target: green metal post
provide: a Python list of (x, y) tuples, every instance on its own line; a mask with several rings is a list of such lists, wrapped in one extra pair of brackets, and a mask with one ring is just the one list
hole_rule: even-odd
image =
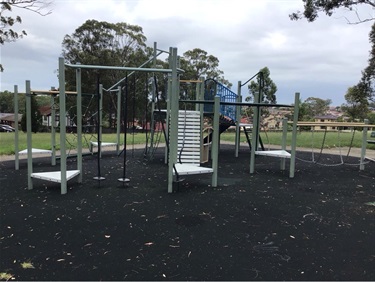
[[(155, 135), (155, 116), (154, 118), (155, 111), (156, 95), (158, 95), (158, 93), (156, 93), (156, 88), (155, 81), (153, 81), (152, 86), (152, 95), (151, 112), (150, 131), (150, 147), (149, 147), (147, 152), (151, 155), (148, 155), (151, 157), (153, 153), (154, 149)], [(153, 67), (156, 68), (157, 47), (157, 42), (154, 42), (153, 55)], [(146, 146), (148, 145), (147, 143)]]
[(76, 96), (77, 102), (77, 168), (80, 172), (78, 176), (78, 183), (82, 183), (82, 179), (83, 175), (82, 170), (83, 167), (82, 162), (83, 164), (82, 155), (82, 97), (81, 76), (81, 69), (77, 68), (76, 71), (76, 84), (77, 98)]
[(295, 159), (296, 153), (297, 133), (297, 127), (299, 111), (299, 105), (300, 93), (297, 92), (296, 94), (295, 92), (294, 110), (293, 121), (292, 138), (291, 143), (291, 151), (290, 166), (290, 170), (289, 177), (292, 178), (294, 177), (295, 169)]
[(27, 138), (27, 157), (28, 177), (28, 188), (29, 190), (33, 189), (33, 185), (31, 175), (33, 172), (32, 151), (32, 125), (31, 121), (32, 117), (31, 112), (31, 91), (30, 82), (28, 79), (26, 82), (26, 118)]
[(103, 86), (101, 83), (99, 86), (99, 93), (100, 97), (99, 102), (99, 111), (98, 115), (99, 119), (99, 133), (98, 135), (100, 140), (98, 140), (98, 148), (100, 145), (99, 153), (100, 151), (100, 159), (102, 156), (102, 129), (103, 123), (102, 125), (103, 111)]
[(169, 142), (168, 175), (168, 193), (173, 193), (173, 175), (174, 165), (177, 161), (178, 139), (178, 123), (179, 101), (179, 84), (177, 70), (177, 48), (172, 48), (172, 53), (171, 51), (172, 56), (171, 60), (172, 62), (171, 67), (172, 71), (171, 78), (171, 91), (169, 97), (171, 106), (170, 115), (170, 123)]
[(116, 133), (117, 138), (116, 136), (117, 144), (116, 151), (117, 155), (119, 154), (120, 142), (121, 123), (121, 86), (118, 86), (117, 97), (117, 116)]
[(19, 170), (19, 140), (18, 115), (19, 110), (18, 99), (18, 86), (16, 85), (14, 85), (14, 119), (15, 137), (15, 170)]
[(52, 166), (55, 166), (56, 164), (56, 115), (55, 100), (55, 96), (53, 95), (51, 95), (51, 102), (50, 100), (51, 106), (51, 150), (52, 154), (51, 155), (51, 162)]
[(217, 187), (218, 177), (218, 165), (219, 145), (219, 141), (220, 143), (219, 136), (219, 126), (220, 106), (220, 97), (215, 95), (214, 100), (214, 113), (213, 130), (212, 151), (212, 167), (213, 171), (212, 178), (212, 187)]
[[(170, 120), (171, 106), (172, 86), (172, 75), (168, 73), (167, 92), (167, 98), (166, 121), (165, 134), (168, 140), (165, 140), (165, 142), (170, 142), (169, 138), (170, 134)], [(169, 151), (170, 149), (169, 144), (166, 144), (165, 149), (165, 162), (167, 165), (169, 156)], [(173, 63), (172, 60), (172, 47), (170, 47), (169, 52), (169, 64), (170, 68)]]
[[(282, 150), (286, 150), (287, 133), (288, 127), (287, 118), (283, 118), (282, 123), (282, 137), (281, 148)], [(281, 158), (281, 164), (280, 166), (281, 170), (285, 170), (285, 165), (286, 161), (285, 158)]]
[[(366, 152), (367, 140), (367, 136), (368, 128), (366, 125), (364, 128), (363, 126), (362, 139), (361, 155), (360, 160), (360, 169), (361, 171), (365, 169), (365, 167), (364, 163)], [(367, 119), (365, 119), (364, 122), (365, 124), (369, 124), (369, 120)]]
[(59, 60), (59, 110), (60, 108), (59, 115), (60, 137), (60, 157), (61, 187), (61, 194), (67, 194), (67, 180), (66, 176), (67, 170), (66, 142), (66, 108), (65, 85), (65, 71), (64, 58), (60, 57)]
[[(204, 121), (204, 104), (200, 103), (198, 104), (196, 104), (196, 110), (200, 112), (200, 125), (201, 133), (200, 144), (201, 162), (202, 160), (202, 159), (204, 151), (203, 137)], [(199, 83), (197, 83), (196, 88), (196, 100), (201, 101), (205, 100), (204, 99), (204, 89), (203, 84), (204, 78), (200, 77), (199, 80), (203, 82)]]
[[(238, 157), (240, 145), (240, 134), (241, 134), (240, 130), (241, 112), (241, 106), (236, 106), (236, 125), (235, 144), (235, 157)], [(238, 81), (237, 92), (237, 102), (240, 103), (242, 102), (241, 89), (241, 81)]]
[[(255, 167), (255, 151), (258, 150), (259, 130), (259, 114), (258, 114), (260, 110), (258, 106), (254, 106), (253, 109), (253, 119), (252, 138), (251, 154), (250, 161), (250, 172), (251, 174), (254, 173)], [(259, 94), (257, 93), (255, 93), (255, 99), (253, 100), (258, 101), (259, 99)]]

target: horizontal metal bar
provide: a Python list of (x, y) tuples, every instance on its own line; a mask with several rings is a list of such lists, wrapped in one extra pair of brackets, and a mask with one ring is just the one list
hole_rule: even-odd
[[(241, 106), (245, 106), (254, 107), (252, 106), (259, 107), (287, 107), (291, 108), (295, 106), (291, 105), (283, 104), (275, 104), (257, 103), (251, 103), (233, 102), (226, 102), (222, 101), (224, 102), (220, 102), (220, 105), (226, 105)], [(181, 100), (179, 101), (183, 103), (208, 104), (214, 104), (214, 101), (209, 101), (191, 100)]]
[(65, 64), (66, 67), (76, 68), (87, 69), (94, 69), (113, 70), (117, 70), (132, 71), (151, 72), (157, 72), (168, 73), (172, 73), (172, 69), (163, 69), (149, 68), (129, 67), (109, 66), (90, 65), (72, 64)]

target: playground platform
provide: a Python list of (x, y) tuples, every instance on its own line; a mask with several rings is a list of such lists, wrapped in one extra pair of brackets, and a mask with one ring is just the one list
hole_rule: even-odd
[[(116, 181), (121, 176), (123, 160), (110, 150), (103, 151), (101, 172), (106, 179), (100, 182), (93, 180), (97, 171), (95, 154), (83, 158), (83, 183), (79, 184), (73, 179), (68, 184), (69, 193), (61, 195), (60, 184), (34, 179), (34, 190), (27, 190), (27, 162), (21, 159), (19, 171), (14, 170), (14, 159), (1, 159), (0, 192), (2, 203), (0, 211), (1, 254), (0, 273), (10, 275), (16, 280), (93, 280), (150, 280), (186, 280), (220, 280), (224, 281), (257, 280), (343, 280), (374, 281), (375, 179), (375, 162), (367, 162), (364, 172), (354, 165), (322, 166), (298, 160), (310, 158), (311, 153), (297, 150), (295, 178), (288, 178), (288, 171), (281, 171), (279, 159), (257, 156), (255, 174), (249, 174), (250, 153), (247, 144), (241, 146), (238, 159), (234, 157), (234, 145), (220, 144), (218, 188), (212, 188), (210, 175), (186, 176), (177, 193), (167, 194), (167, 166), (163, 163), (164, 157), (163, 150), (159, 150), (151, 162), (143, 161), (143, 149), (134, 148), (134, 154), (128, 153), (127, 176), (130, 180), (129, 185)], [(54, 170), (47, 155), (33, 159), (35, 172)], [(336, 163), (338, 155), (323, 154), (319, 161), (326, 164)], [(75, 159), (68, 159), (67, 168), (75, 168)], [(353, 163), (359, 159), (351, 157), (346, 162)]]

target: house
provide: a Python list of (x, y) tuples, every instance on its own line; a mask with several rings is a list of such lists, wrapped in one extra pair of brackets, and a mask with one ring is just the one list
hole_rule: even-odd
[[(15, 114), (13, 113), (0, 113), (0, 122), (1, 124), (5, 124), (9, 125), (13, 127), (15, 127)], [(20, 125), (22, 117), (22, 114), (18, 114), (18, 121), (19, 125)]]
[[(43, 106), (39, 107), (39, 111), (42, 117), (42, 125), (44, 126), (51, 127), (52, 125), (52, 117), (51, 112), (52, 114), (51, 106), (47, 105), (45, 106)], [(73, 119), (71, 119), (69, 115), (67, 115), (66, 120), (66, 126), (69, 127), (76, 127), (76, 124), (74, 123)], [(57, 126), (59, 125), (59, 114), (57, 110), (55, 118)]]
[[(315, 122), (320, 123), (325, 123), (329, 124), (330, 123), (337, 122), (338, 116), (328, 114), (328, 115), (315, 116), (314, 119)], [(334, 126), (327, 126), (323, 124), (319, 124), (319, 125), (314, 126), (313, 130), (317, 131), (326, 130), (336, 131), (338, 127)]]

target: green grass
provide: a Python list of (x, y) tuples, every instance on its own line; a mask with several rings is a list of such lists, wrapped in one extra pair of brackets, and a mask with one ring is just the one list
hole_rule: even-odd
[[(0, 155), (10, 155), (15, 154), (15, 133), (8, 133), (0, 132)], [(32, 133), (32, 147), (35, 148), (42, 149), (51, 150), (51, 133)], [(127, 136), (127, 145), (136, 144), (146, 144), (146, 137), (145, 133), (137, 133), (133, 134), (129, 133)], [(77, 139), (76, 134), (67, 134), (65, 142), (67, 151), (68, 150), (77, 148)], [(27, 134), (23, 132), (19, 132), (19, 151), (23, 150), (27, 148)], [(82, 143), (84, 148), (88, 148), (90, 141), (97, 141), (97, 135), (85, 134), (83, 136)], [(102, 134), (102, 142), (107, 142), (116, 143), (116, 134)], [(56, 150), (60, 150), (60, 136), (57, 132), (55, 137), (56, 143)], [(120, 144), (123, 145), (124, 136), (121, 133), (120, 138)], [(161, 142), (165, 142), (164, 141), (163, 135)]]
[[(336, 132), (327, 132), (325, 139), (324, 148), (346, 147), (351, 145), (351, 141), (353, 134), (350, 132), (341, 132), (340, 134)], [(297, 147), (312, 148), (310, 147), (321, 148), (324, 136), (324, 132), (314, 132), (314, 135), (310, 132), (299, 132), (297, 136)], [(11, 155), (15, 153), (14, 149), (15, 139), (15, 133), (6, 133), (0, 132), (0, 155)], [(50, 133), (32, 133), (32, 147), (35, 148), (51, 150), (51, 137)], [(261, 137), (265, 147), (269, 145), (281, 145), (282, 132), (261, 132)], [(129, 134), (127, 136), (127, 145), (136, 144), (146, 144), (146, 135), (143, 133)], [(77, 140), (75, 134), (67, 134), (66, 143), (66, 148), (67, 150), (76, 148)], [(27, 149), (27, 135), (21, 131), (19, 134), (19, 150)], [(355, 132), (352, 146), (360, 148), (362, 144), (362, 132)], [(86, 134), (82, 140), (84, 148), (87, 148), (90, 141), (97, 141), (96, 135), (92, 135)], [(102, 142), (116, 142), (116, 134), (102, 134)], [(221, 140), (234, 142), (235, 134), (227, 132), (221, 135)], [(59, 150), (60, 136), (57, 132), (56, 137), (56, 149)], [(291, 132), (288, 132), (287, 145), (291, 145)], [(245, 134), (241, 134), (241, 142), (246, 142)], [(368, 145), (368, 149), (375, 149), (375, 145)], [(120, 135), (121, 145), (123, 144), (123, 134)], [(161, 142), (165, 142), (163, 136), (161, 138)], [(370, 132), (368, 132), (368, 139), (370, 139)]]
[[(362, 145), (362, 132), (355, 132), (353, 137), (353, 132), (327, 132), (324, 138), (324, 132), (297, 132), (297, 147), (308, 148), (321, 148), (324, 139), (324, 148), (326, 149), (340, 147), (348, 147), (350, 146), (360, 148)], [(281, 145), (282, 137), (282, 132), (261, 132), (260, 135), (262, 140), (265, 147), (269, 144), (272, 145)], [(235, 137), (235, 133), (225, 133), (221, 135), (221, 140), (230, 141), (234, 142)], [(291, 132), (288, 132), (287, 139), (287, 146), (291, 145)], [(245, 134), (241, 134), (240, 142), (246, 142)], [(375, 149), (375, 145), (368, 145), (368, 148)], [(367, 139), (370, 139), (370, 132), (368, 132)]]

